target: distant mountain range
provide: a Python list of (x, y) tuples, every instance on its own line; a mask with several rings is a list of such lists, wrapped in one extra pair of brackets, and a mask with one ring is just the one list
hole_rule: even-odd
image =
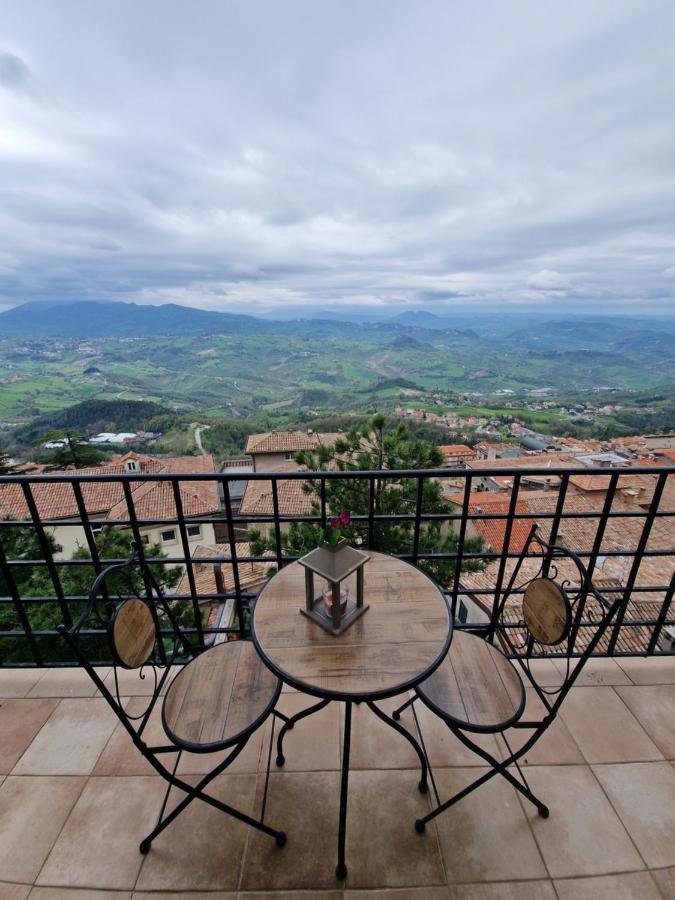
[(194, 334), (219, 332), (248, 333), (270, 331), (273, 324), (251, 316), (207, 311), (173, 304), (156, 306), (117, 302), (82, 301), (68, 304), (27, 303), (0, 314), (0, 333), (41, 337), (87, 338), (102, 337), (147, 337), (172, 334)]
[(664, 391), (675, 385), (675, 320), (650, 321), (645, 317), (555, 317), (513, 315), (436, 316), (428, 311), (408, 310), (387, 320), (353, 321), (334, 318), (261, 319), (254, 316), (206, 311), (177, 305), (147, 306), (116, 302), (80, 302), (68, 304), (30, 303), (0, 314), (0, 422), (22, 422), (82, 401), (149, 401), (167, 409), (196, 409), (241, 420), (264, 418), (269, 425), (282, 425), (303, 410), (317, 415), (390, 409), (401, 403), (452, 405), (464, 394), (487, 399), (494, 392), (516, 396), (540, 388), (567, 395), (610, 388), (614, 391)]
[[(82, 301), (70, 304), (39, 302), (27, 303), (0, 314), (0, 334), (36, 337), (55, 337), (77, 339), (127, 337), (151, 337), (165, 335), (221, 334), (273, 334), (306, 333), (311, 336), (344, 334), (355, 338), (353, 323), (347, 319), (317, 315), (289, 320), (262, 319), (255, 316), (203, 310), (174, 304), (155, 305), (140, 305), (125, 302)], [(423, 311), (408, 311), (388, 320), (361, 321), (360, 326), (380, 332), (384, 329), (407, 332), (411, 328), (445, 332), (472, 338), (479, 337), (472, 329), (458, 329), (452, 319)]]

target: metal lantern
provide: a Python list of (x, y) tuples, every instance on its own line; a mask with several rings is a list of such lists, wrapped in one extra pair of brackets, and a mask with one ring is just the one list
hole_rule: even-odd
[[(369, 555), (350, 546), (343, 546), (334, 551), (322, 545), (300, 559), (299, 563), (305, 568), (305, 607), (299, 611), (320, 625), (326, 630), (335, 635), (341, 634), (370, 607), (364, 604), (364, 565), (370, 559)], [(356, 597), (351, 594), (345, 582), (347, 578), (356, 573)], [(317, 596), (315, 592), (315, 575), (327, 582), (327, 588)]]

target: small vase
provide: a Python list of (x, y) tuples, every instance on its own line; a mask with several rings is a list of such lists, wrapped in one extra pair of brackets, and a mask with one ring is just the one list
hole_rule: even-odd
[(345, 537), (341, 537), (338, 541), (336, 545), (332, 545), (330, 542), (326, 541), (323, 542), (323, 546), (328, 550), (333, 553), (337, 552), (347, 545), (347, 541)]

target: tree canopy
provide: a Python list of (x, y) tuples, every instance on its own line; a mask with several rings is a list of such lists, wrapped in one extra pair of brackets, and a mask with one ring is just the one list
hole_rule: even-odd
[[(81, 433), (71, 429), (62, 429), (45, 432), (36, 443), (39, 461), (45, 464), (45, 471), (52, 471), (72, 467), (76, 469), (98, 465), (106, 459), (105, 454), (95, 447), (86, 442), (86, 437)], [(51, 443), (59, 445), (49, 448), (45, 448), (45, 443)]]
[[(412, 439), (404, 422), (389, 423), (384, 415), (377, 414), (364, 425), (352, 428), (331, 447), (321, 445), (314, 451), (304, 451), (296, 454), (296, 462), (310, 471), (377, 471), (436, 468), (443, 464), (443, 456), (437, 447), (420, 438)], [(368, 516), (370, 479), (346, 479), (326, 480), (326, 501), (329, 514), (334, 515), (346, 510), (351, 513), (350, 524), (342, 528), (342, 534), (351, 544), (368, 546), (368, 520), (359, 520), (359, 516)], [(418, 478), (390, 477), (383, 474), (373, 479), (374, 516), (414, 516), (417, 508)], [(411, 520), (375, 522), (370, 549), (393, 554), (407, 554), (413, 551), (415, 523)], [(426, 520), (420, 525), (418, 549), (419, 554), (455, 554), (457, 547), (457, 536), (446, 521)], [(318, 546), (322, 539), (320, 526), (310, 523), (290, 523), (288, 530), (281, 534), (282, 547), (288, 554), (301, 555)], [(421, 513), (449, 513), (448, 504), (443, 500), (440, 482), (427, 478), (422, 480)], [(455, 572), (455, 559), (419, 560), (418, 566), (442, 585), (450, 584)], [(248, 537), (255, 555), (275, 547), (273, 534), (263, 535), (259, 529), (250, 529)], [(318, 482), (307, 482), (304, 489), (312, 496), (312, 512), (318, 515), (320, 511), (320, 486)], [(465, 544), (465, 552), (478, 552), (484, 547), (480, 538), (468, 538)], [(481, 561), (467, 560), (463, 563), (463, 571), (482, 569)]]
[[(33, 631), (54, 631), (64, 620), (64, 614), (57, 600), (31, 602), (31, 598), (54, 596), (55, 590), (46, 564), (32, 566), (11, 566), (13, 579), (22, 603), (22, 607)], [(90, 563), (74, 566), (66, 566), (57, 562), (57, 573), (66, 598), (87, 597), (96, 575), (88, 546), (79, 546), (70, 558)], [(0, 537), (5, 558), (10, 561), (45, 560), (35, 529), (29, 526), (3, 527)], [(131, 531), (106, 525), (96, 537), (96, 546), (100, 559), (124, 559), (131, 557), (133, 537)], [(0, 571), (0, 631), (24, 631), (20, 614), (11, 600), (10, 586)], [(26, 639), (0, 638), (0, 662), (32, 661), (33, 657)], [(108, 594), (142, 593), (143, 587), (140, 570), (130, 576), (113, 574), (107, 582)], [(71, 654), (59, 636), (38, 639), (43, 659), (51, 661), (70, 658)], [(157, 582), (167, 587), (174, 587), (180, 576), (181, 568), (158, 563), (151, 566)], [(68, 602), (71, 617), (74, 622), (84, 609), (84, 601)], [(165, 556), (159, 544), (145, 547), (147, 556), (158, 558)], [(59, 553), (60, 547), (49, 537), (51, 553)]]

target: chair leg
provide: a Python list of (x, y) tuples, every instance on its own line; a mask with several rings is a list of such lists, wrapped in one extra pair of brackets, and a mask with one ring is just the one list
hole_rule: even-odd
[[(284, 832), (273, 829), (263, 823), (232, 807), (204, 793), (204, 788), (235, 760), (248, 741), (248, 736), (213, 770), (202, 778), (196, 786), (191, 785), (178, 778), (155, 761), (154, 766), (167, 778), (170, 787), (175, 786), (184, 791), (186, 795), (181, 802), (176, 805), (171, 812), (159, 821), (153, 831), (140, 842), (139, 849), (141, 853), (146, 854), (149, 850), (154, 839), (195, 799), (199, 799), (240, 821), (275, 838), (278, 846), (284, 846), (286, 842), (286, 836)], [(163, 807), (166, 805), (167, 793)]]
[(296, 722), (322, 709), (331, 702), (329, 699), (323, 699), (318, 703), (309, 707), (302, 711), (287, 719), (279, 732), (277, 743), (277, 753), (276, 764), (279, 768), (285, 764), (285, 758), (283, 754), (283, 740), (287, 731), (292, 730)]
[[(420, 834), (424, 831), (427, 823), (498, 774), (502, 776), (510, 783), (535, 806), (542, 817), (547, 818), (549, 814), (549, 810), (531, 791), (516, 761), (533, 746), (545, 729), (538, 729), (516, 753), (512, 753), (503, 761), (498, 761), (480, 746), (470, 739), (459, 729), (448, 725), (450, 731), (467, 747), (487, 762), (492, 767), (489, 771), (439, 806), (426, 816), (415, 821), (415, 828)], [(525, 783), (521, 783), (507, 768), (514, 763)]]
[(403, 705), (395, 710), (392, 714), (392, 718), (396, 721), (400, 721), (401, 714), (404, 710), (410, 706), (417, 700), (417, 696), (414, 695), (406, 701)]
[[(172, 781), (168, 781), (167, 787), (159, 813), (157, 818), (156, 827), (161, 823), (172, 787)], [(176, 773), (183, 751), (179, 750), (176, 756), (176, 759), (171, 773), (174, 778)], [(144, 853), (148, 851), (140, 851)]]
[(420, 762), (421, 776), (418, 786), (420, 793), (427, 793), (428, 789), (428, 769), (426, 757), (422, 749), (412, 735), (396, 721), (388, 716), (371, 701), (367, 701), (367, 705), (375, 714), (380, 719), (404, 737), (416, 751)]

